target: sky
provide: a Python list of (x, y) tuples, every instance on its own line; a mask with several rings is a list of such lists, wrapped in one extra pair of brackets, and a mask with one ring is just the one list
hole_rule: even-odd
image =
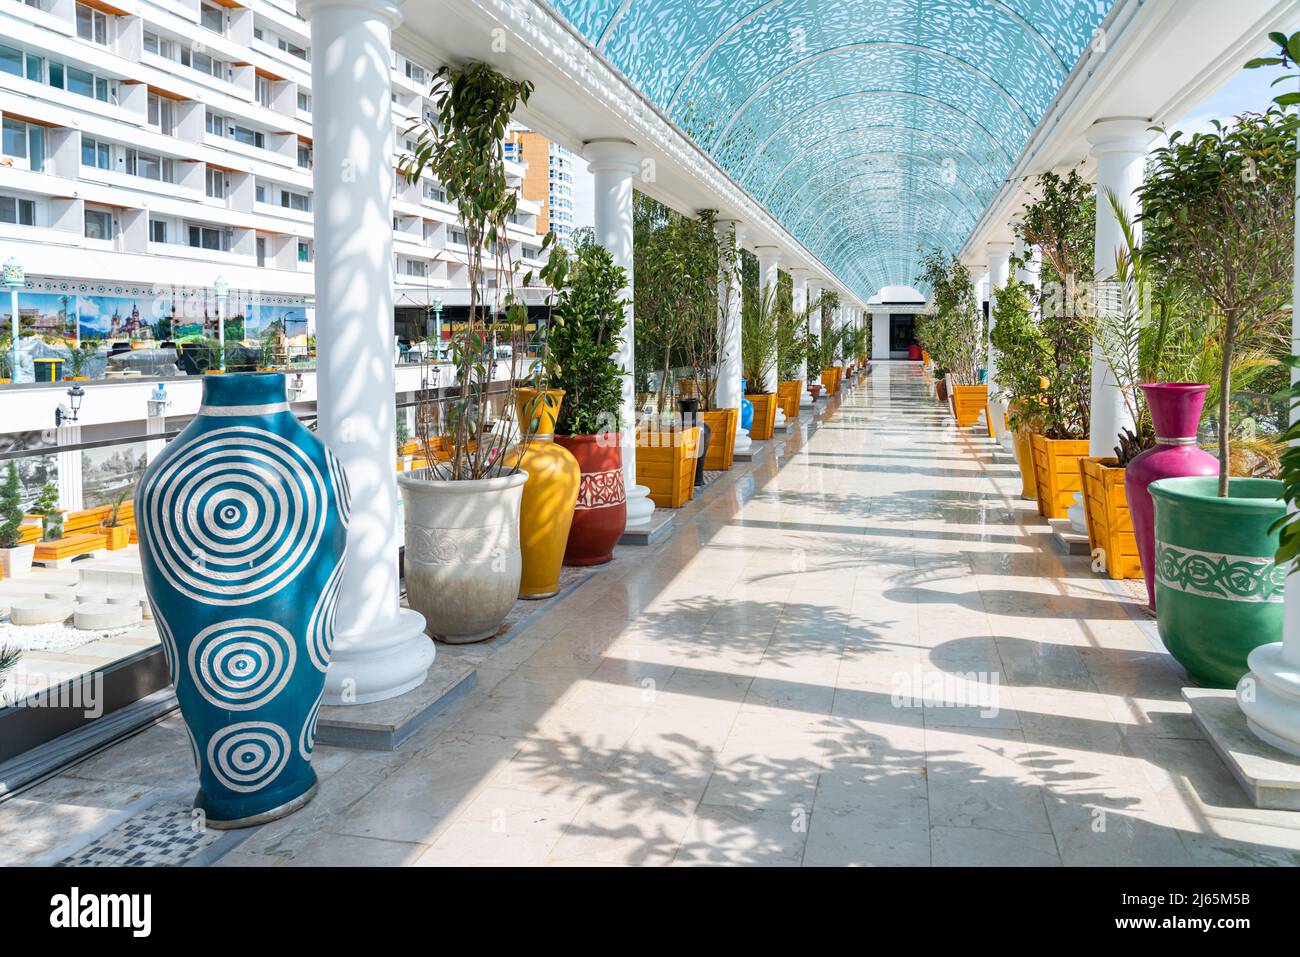
[(1284, 90), (1283, 85), (1273, 89), (1270, 84), (1281, 72), (1277, 67), (1241, 71), (1185, 118), (1179, 122), (1171, 124), (1171, 129), (1180, 129), (1187, 133), (1209, 131), (1213, 120), (1226, 121), (1244, 112), (1262, 112), (1269, 106), (1273, 98)]

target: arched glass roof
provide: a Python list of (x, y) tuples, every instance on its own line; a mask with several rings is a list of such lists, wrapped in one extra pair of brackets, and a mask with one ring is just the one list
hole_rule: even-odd
[(920, 246), (937, 245), (956, 253), (1005, 178), (1050, 103), (1106, 15), (1114, 0), (551, 0), (552, 4), (621, 71), (864, 300), (884, 285), (911, 285)]

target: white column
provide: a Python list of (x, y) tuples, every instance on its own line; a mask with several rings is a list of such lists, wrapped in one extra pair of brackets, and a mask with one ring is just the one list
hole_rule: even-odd
[[(1237, 685), (1237, 699), (1251, 730), (1266, 743), (1300, 758), (1300, 574), (1289, 574), (1286, 581), (1284, 596), (1283, 641), (1259, 646), (1248, 655), (1249, 671)], [(1300, 298), (1293, 297), (1291, 332), (1293, 356), (1300, 355)], [(1293, 289), (1300, 289), (1300, 216), (1297, 215), (1293, 257)], [(1291, 368), (1291, 385), (1300, 382), (1300, 369)], [(1287, 509), (1293, 519), (1297, 507), (1290, 503)], [(1297, 166), (1297, 184), (1300, 185), (1300, 162)]]
[[(738, 417), (742, 398), (741, 380), (742, 376), (741, 347), (742, 343), (741, 314), (742, 286), (739, 265), (739, 254), (743, 244), (744, 225), (734, 220), (721, 220), (715, 225), (721, 243), (733, 240), (737, 258), (734, 269), (718, 278), (718, 300), (720, 310), (723, 302), (727, 303), (728, 315), (720, 317), (719, 342), (720, 357), (716, 397), (717, 408), (736, 408)], [(752, 446), (748, 430), (741, 427), (738, 418), (733, 452), (749, 452)]]
[[(1097, 159), (1095, 280), (1103, 280), (1114, 275), (1116, 255), (1124, 246), (1123, 236), (1107, 195), (1113, 192), (1131, 220), (1135, 220), (1140, 207), (1133, 191), (1141, 185), (1148, 148), (1152, 140), (1148, 119), (1101, 119), (1087, 131), (1092, 155)], [(1116, 379), (1098, 343), (1094, 341), (1091, 389), (1091, 410), (1090, 455), (1094, 457), (1112, 456), (1121, 430), (1134, 427)]]
[(988, 340), (986, 349), (988, 374), (989, 404), (988, 408), (993, 420), (992, 425), (996, 439), (1000, 444), (1006, 438), (1007, 432), (1005, 425), (1006, 402), (994, 395), (997, 390), (997, 360), (992, 345), (992, 336), (995, 320), (996, 292), (1006, 287), (1010, 278), (1010, 260), (1014, 244), (1006, 242), (994, 242), (987, 245), (989, 280), (989, 309)]
[[(808, 304), (816, 306), (809, 316), (808, 325), (808, 332), (810, 336), (820, 336), (821, 326), (821, 310), (819, 304), (823, 289), (823, 282), (809, 279), (807, 286)], [(821, 369), (807, 369), (805, 359), (805, 382), (804, 391), (800, 401), (801, 406), (813, 406), (815, 402), (811, 391), (808, 387), (810, 383), (819, 383)]]
[[(59, 508), (69, 511), (77, 511), (84, 508), (84, 481), (81, 450), (59, 451), (56, 457)], [(56, 427), (56, 442), (59, 447), (78, 444), (82, 441), (80, 426), (75, 424)]]
[(315, 237), (315, 312), (318, 342), (318, 432), (345, 466), (351, 492), (347, 563), (341, 586), (332, 661), (326, 677), (326, 704), (368, 703), (396, 696), (422, 684), (436, 652), (420, 614), (399, 604), (397, 497), (393, 459), (394, 410), (392, 246), (391, 200), (393, 191), (391, 92), (390, 82), (391, 30), (401, 20), (397, 4), (388, 0), (299, 0), (298, 11), (310, 22), (312, 39)]
[[(629, 301), (633, 295), (633, 177), (640, 172), (641, 152), (630, 142), (618, 140), (598, 140), (587, 143), (584, 150), (594, 181), (594, 213), (596, 241), (610, 252), (615, 264), (626, 271), (627, 285), (623, 294)], [(636, 484), (636, 454), (635, 437), (636, 415), (634, 387), (635, 349), (634, 312), (630, 304), (625, 311), (623, 341), (617, 353), (617, 360), (624, 370), (620, 411), (624, 478), (627, 495), (627, 528), (645, 527), (650, 521), (655, 507), (647, 487)]]

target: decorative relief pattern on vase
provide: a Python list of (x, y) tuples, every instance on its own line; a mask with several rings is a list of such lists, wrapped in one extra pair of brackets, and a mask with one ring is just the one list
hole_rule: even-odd
[(583, 474), (576, 506), (576, 510), (605, 508), (617, 506), (626, 502), (626, 495), (622, 468)]
[(1160, 584), (1185, 593), (1239, 602), (1282, 602), (1286, 579), (1286, 570), (1269, 559), (1252, 556), (1240, 556), (1194, 550), (1157, 542), (1157, 579)]
[(493, 561), (512, 539), (517, 540), (517, 524), (500, 525), (470, 528), (434, 528), (415, 525), (408, 522), (406, 528), (406, 540), (409, 560), (427, 565), (475, 564)]

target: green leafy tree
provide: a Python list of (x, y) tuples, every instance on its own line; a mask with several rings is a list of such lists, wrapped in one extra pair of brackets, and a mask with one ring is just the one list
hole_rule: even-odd
[(0, 487), (0, 548), (12, 548), (18, 545), (20, 534), (20, 528), (24, 515), (21, 503), (21, 488), (16, 465), (11, 461), (8, 466), (4, 482)]
[(556, 323), (548, 339), (552, 364), (551, 386), (566, 391), (555, 430), (561, 435), (592, 435), (618, 430), (623, 371), (614, 354), (621, 344), (624, 310), (630, 302), (621, 296), (626, 283), (626, 271), (615, 265), (611, 256), (602, 246), (588, 246), (578, 251), (570, 273), (568, 286), (558, 293), (554, 307)]
[(777, 352), (777, 338), (780, 321), (777, 309), (777, 290), (771, 286), (766, 286), (761, 293), (745, 302), (742, 308), (742, 334), (741, 345), (742, 375), (747, 381), (747, 391), (751, 394), (763, 394), (767, 392), (770, 374), (776, 366)]
[(924, 333), (933, 341), (931, 350), (937, 364), (961, 385), (977, 385), (983, 350), (982, 324), (975, 298), (969, 269), (956, 257), (936, 248), (921, 258), (921, 271), (915, 281), (924, 288), (930, 288), (933, 307), (932, 319)]
[(1153, 153), (1151, 173), (1137, 192), (1142, 202), (1146, 253), (1222, 318), (1217, 328), (1220, 351), (1218, 410), (1219, 495), (1230, 495), (1232, 428), (1231, 413), (1234, 361), (1239, 350), (1276, 336), (1289, 320), (1294, 249), (1297, 117), (1274, 107), (1264, 113), (1245, 113), (1229, 125), (1215, 122), (1212, 131), (1185, 138), (1179, 133), (1170, 134), (1168, 144)]
[(1013, 279), (995, 291), (992, 312), (994, 322), (990, 334), (990, 342), (997, 356), (998, 382), (997, 397), (1009, 403), (1011, 426), (1017, 429), (1039, 424), (1044, 400), (1040, 370), (1046, 365), (1049, 345), (1033, 316), (1033, 306), (1027, 285)]

